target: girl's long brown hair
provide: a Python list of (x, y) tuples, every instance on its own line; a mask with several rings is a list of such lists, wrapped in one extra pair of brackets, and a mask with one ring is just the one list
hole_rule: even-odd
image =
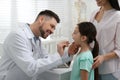
[[(95, 27), (93, 23), (89, 22), (84, 22), (77, 24), (79, 29), (79, 31), (81, 35), (85, 35), (87, 38), (87, 43), (89, 44), (93, 42), (94, 40), (94, 46), (92, 50), (93, 57), (94, 59), (97, 55), (98, 56), (99, 47), (98, 43), (96, 39), (97, 32)], [(95, 80), (98, 80), (98, 68), (96, 68), (95, 71)]]

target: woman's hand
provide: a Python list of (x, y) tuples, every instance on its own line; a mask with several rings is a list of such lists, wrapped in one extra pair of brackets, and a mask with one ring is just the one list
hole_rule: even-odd
[(69, 47), (68, 49), (68, 53), (69, 55), (73, 55), (77, 53), (79, 49), (80, 45), (76, 44), (75, 43), (74, 41)]
[(105, 59), (104, 60), (104, 55), (98, 55), (98, 56), (94, 58), (94, 62), (95, 61), (92, 66), (93, 69), (97, 68), (100, 64), (102, 64)]

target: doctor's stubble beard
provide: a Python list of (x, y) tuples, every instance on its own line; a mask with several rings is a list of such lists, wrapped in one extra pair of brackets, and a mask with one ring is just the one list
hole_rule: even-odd
[(45, 39), (47, 38), (43, 36), (46, 34), (45, 33), (42, 28), (42, 25), (39, 29), (41, 37)]

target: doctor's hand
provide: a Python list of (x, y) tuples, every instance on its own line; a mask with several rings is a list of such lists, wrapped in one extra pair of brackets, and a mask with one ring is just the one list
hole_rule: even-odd
[(73, 43), (69, 46), (68, 50), (68, 54), (71, 55), (73, 55), (77, 53), (80, 47), (80, 45), (76, 44), (74, 43), (76, 42), (71, 42)]
[(69, 45), (69, 41), (61, 41), (61, 42), (57, 44), (57, 50), (61, 57), (62, 55), (63, 57), (65, 47), (68, 47)]
[(94, 58), (94, 61), (96, 62), (93, 63), (92, 68), (93, 69), (97, 68), (99, 65), (103, 63), (104, 59), (104, 55), (98, 55), (98, 56)]

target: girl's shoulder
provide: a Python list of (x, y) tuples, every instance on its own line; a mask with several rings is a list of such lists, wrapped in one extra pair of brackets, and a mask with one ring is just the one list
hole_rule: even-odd
[(81, 60), (92, 59), (93, 59), (92, 52), (89, 50), (78, 54), (78, 58)]

